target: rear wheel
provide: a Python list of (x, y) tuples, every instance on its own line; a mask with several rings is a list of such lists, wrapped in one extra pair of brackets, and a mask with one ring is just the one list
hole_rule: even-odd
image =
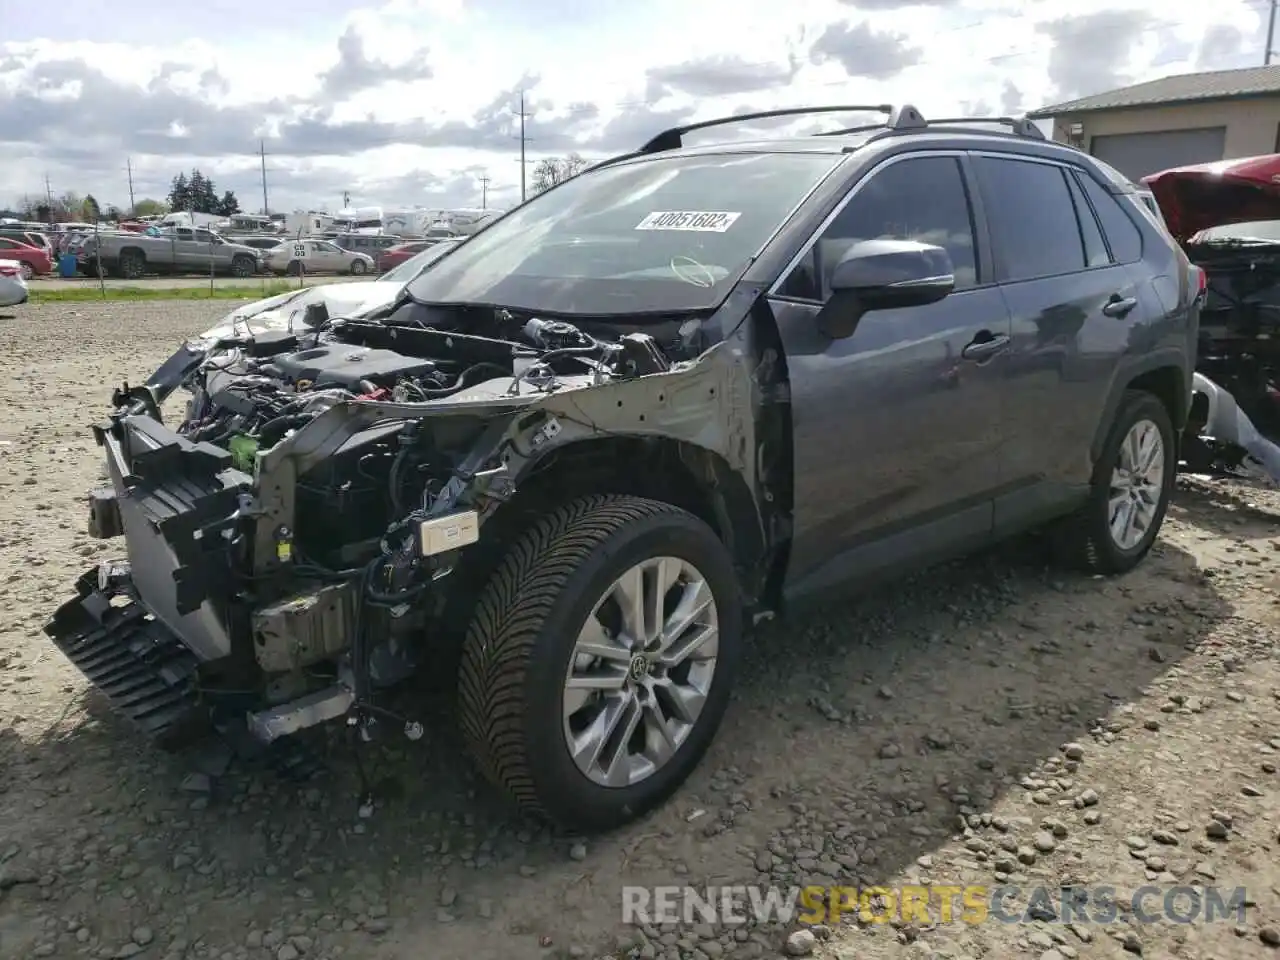
[(482, 595), (463, 646), (459, 680), (459, 706), (462, 732), (483, 772), (530, 812), (579, 829), (607, 829), (632, 819), (666, 799), (691, 773), (710, 744), (725, 712), (743, 631), (742, 604), (731, 558), (712, 530), (698, 518), (669, 504), (627, 496), (595, 496), (568, 503), (517, 539)]
[(290, 261), (286, 268), (286, 274), (289, 276), (297, 276), (301, 274), (302, 270), (302, 265), (300, 261), (294, 260), (295, 261)]
[(119, 271), (125, 279), (137, 279), (142, 277), (145, 269), (145, 261), (142, 254), (133, 250), (126, 250), (121, 253), (119, 259)]
[(1089, 499), (1076, 515), (1067, 519), (1055, 533), (1055, 546), (1059, 559), (1070, 566), (1093, 573), (1108, 574), (1124, 573), (1138, 565), (1150, 550), (1162, 525), (1174, 487), (1177, 466), (1176, 439), (1169, 414), (1162, 402), (1152, 394), (1132, 390), (1125, 393), (1095, 468)]

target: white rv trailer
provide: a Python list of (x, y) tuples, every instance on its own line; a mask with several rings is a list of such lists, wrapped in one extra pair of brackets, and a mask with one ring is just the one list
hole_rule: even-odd
[(449, 210), (430, 210), (431, 218), (424, 231), (424, 235), (442, 234), (446, 232), (462, 236), (468, 236), (474, 233), (502, 214), (502, 210), (474, 208), (460, 208)]
[(352, 234), (378, 235), (384, 233), (383, 208), (375, 207), (345, 208), (339, 211), (334, 217), (331, 229), (341, 233)]
[(290, 214), (285, 217), (283, 225), (288, 236), (295, 237), (317, 237), (333, 232), (335, 220), (332, 216), (321, 212), (310, 211)]

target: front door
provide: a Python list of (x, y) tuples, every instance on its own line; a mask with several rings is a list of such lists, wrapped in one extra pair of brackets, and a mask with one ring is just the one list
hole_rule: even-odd
[[(771, 301), (780, 330), (790, 375), (794, 446), (794, 529), (788, 587), (794, 594), (831, 585), (874, 568), (909, 566), (928, 552), (942, 553), (985, 540), (991, 533), (994, 495), (1000, 479), (1001, 391), (1010, 317), (989, 272), (989, 260), (979, 243), (962, 159), (958, 155), (933, 153), (896, 156), (855, 185), (849, 200), (778, 288)], [(832, 341), (813, 322), (827, 297), (826, 278), (850, 244), (876, 238), (912, 239), (945, 247), (953, 262), (956, 292), (933, 305), (866, 313), (850, 338)]]

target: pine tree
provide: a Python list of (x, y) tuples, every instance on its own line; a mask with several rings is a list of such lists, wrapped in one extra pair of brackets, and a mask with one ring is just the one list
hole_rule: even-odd
[(170, 209), (176, 211), (188, 210), (191, 199), (191, 187), (185, 174), (179, 173), (172, 181), (167, 200)]
[(233, 191), (226, 191), (218, 205), (217, 213), (221, 216), (225, 217), (229, 217), (240, 212), (240, 205)]

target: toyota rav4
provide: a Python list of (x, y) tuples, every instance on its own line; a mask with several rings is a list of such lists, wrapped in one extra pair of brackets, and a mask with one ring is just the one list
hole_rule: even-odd
[[(1194, 364), (1201, 287), (1185, 256), (1117, 172), (1022, 120), (928, 122), (914, 108), (840, 106), (757, 115), (883, 113), (883, 122), (814, 136), (689, 146), (693, 130), (756, 118), (739, 116), (665, 131), (639, 150), (588, 169), (502, 216), (437, 260), (388, 305), (338, 318), (315, 305), (290, 330), (253, 330), (184, 345), (145, 384), (120, 387), (97, 433), (111, 483), (90, 496), (90, 530), (122, 541), (122, 557), (88, 570), (46, 629), (55, 644), (127, 715), (165, 745), (232, 724), (266, 744), (338, 717), (361, 729), (396, 718), (383, 691), (453, 651), (458, 726), (482, 770), (527, 810), (581, 829), (603, 829), (635, 817), (674, 792), (706, 751), (723, 716), (750, 626), (803, 600), (974, 550), (1013, 533), (1043, 528), (1063, 560), (1102, 575), (1126, 572), (1149, 552), (1170, 500)], [(183, 411), (161, 415), (166, 397), (188, 391)]]

